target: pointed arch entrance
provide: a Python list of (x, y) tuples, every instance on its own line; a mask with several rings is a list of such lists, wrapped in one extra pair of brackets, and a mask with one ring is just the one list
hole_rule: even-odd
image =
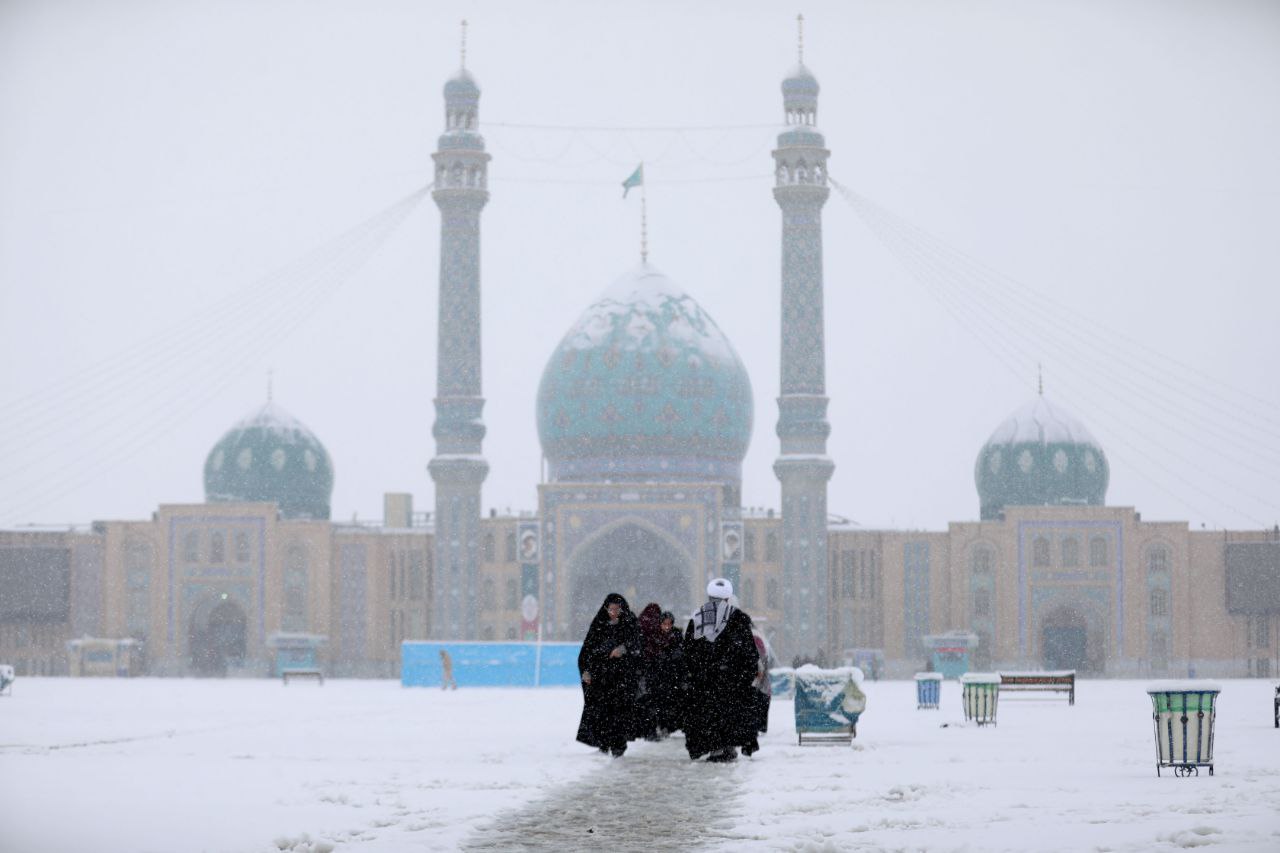
[(211, 598), (202, 603), (192, 615), (188, 631), (190, 664), (197, 675), (221, 676), (226, 674), (228, 667), (240, 665), (245, 658), (247, 633), (247, 618), (244, 611), (237, 602), (229, 598)]
[(637, 614), (647, 603), (656, 601), (665, 609), (676, 613), (679, 623), (693, 610), (691, 560), (681, 547), (660, 531), (638, 520), (627, 520), (603, 529), (579, 547), (570, 560), (569, 612), (571, 617), (570, 634), (584, 632), (606, 596), (613, 591), (624, 595)]
[(1105, 653), (1104, 616), (1082, 600), (1062, 604), (1045, 613), (1040, 626), (1041, 665), (1048, 670), (1074, 670), (1082, 674), (1101, 674), (1105, 668)]

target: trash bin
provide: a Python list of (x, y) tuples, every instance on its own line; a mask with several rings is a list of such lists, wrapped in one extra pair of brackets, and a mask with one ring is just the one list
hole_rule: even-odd
[(770, 683), (772, 696), (779, 699), (790, 699), (794, 697), (795, 671), (792, 667), (777, 667), (769, 670)]
[(1176, 776), (1198, 775), (1199, 767), (1208, 767), (1210, 776), (1214, 774), (1213, 753), (1214, 721), (1217, 697), (1221, 689), (1216, 683), (1198, 682), (1167, 682), (1152, 684), (1146, 689), (1153, 702), (1153, 717), (1157, 750), (1157, 776), (1162, 768), (1172, 767)]
[(916, 673), (915, 678), (917, 691), (917, 709), (938, 709), (940, 700), (940, 686), (943, 678), (942, 673), (930, 672), (928, 673)]
[(996, 724), (997, 705), (1000, 685), (1000, 675), (992, 673), (968, 673), (960, 677), (962, 688), (962, 701), (965, 719), (976, 722), (979, 726)]
[(795, 698), (794, 702), (795, 724), (799, 744), (812, 743), (850, 743), (856, 735), (856, 724), (866, 705), (866, 697), (860, 687), (863, 677), (861, 670), (855, 667), (823, 669), (811, 664), (794, 670)]

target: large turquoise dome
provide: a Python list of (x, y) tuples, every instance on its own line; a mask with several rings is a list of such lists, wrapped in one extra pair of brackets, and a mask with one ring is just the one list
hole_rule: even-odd
[(238, 422), (218, 441), (208, 455), (204, 468), (206, 500), (210, 502), (252, 501), (276, 503), (285, 518), (329, 519), (334, 474), (329, 454), (310, 430), (276, 404), (269, 403)]
[(738, 483), (752, 428), (753, 402), (749, 376), (727, 338), (694, 299), (654, 267), (644, 264), (617, 280), (570, 328), (543, 371), (537, 399), (538, 432), (552, 480), (585, 482), (709, 480)]
[(1006, 419), (993, 433), (979, 453), (975, 465), (975, 477), (980, 499), (980, 517), (984, 520), (999, 519), (1006, 506), (1033, 505), (1103, 505), (1109, 478), (1109, 466), (1103, 449), (1079, 421), (1040, 395)]

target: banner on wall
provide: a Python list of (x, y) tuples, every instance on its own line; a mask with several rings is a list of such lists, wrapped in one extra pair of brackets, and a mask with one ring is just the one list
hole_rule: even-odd
[(518, 559), (521, 565), (521, 639), (528, 641), (537, 639), (540, 609), (539, 591), (540, 545), (540, 524), (536, 521), (522, 521), (517, 524), (517, 547)]

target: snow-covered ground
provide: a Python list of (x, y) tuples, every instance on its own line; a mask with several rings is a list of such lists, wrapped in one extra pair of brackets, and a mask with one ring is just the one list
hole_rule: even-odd
[(393, 682), (332, 680), (321, 686), (270, 681), (23, 679), (0, 702), (0, 850), (39, 853), (70, 851), (179, 851), (557, 849), (1016, 850), (1166, 850), (1184, 847), (1280, 851), (1280, 731), (1272, 728), (1272, 682), (1225, 681), (1216, 732), (1216, 776), (1156, 778), (1150, 703), (1140, 682), (1082, 681), (1074, 708), (1061, 698), (1001, 697), (997, 728), (963, 726), (957, 683), (944, 683), (941, 711), (916, 711), (913, 682), (867, 682), (868, 705), (853, 748), (796, 746), (791, 702), (776, 701), (761, 753), (730, 766), (688, 762), (679, 740), (637, 744), (615, 762), (573, 742), (581, 699), (577, 689), (408, 690)]

